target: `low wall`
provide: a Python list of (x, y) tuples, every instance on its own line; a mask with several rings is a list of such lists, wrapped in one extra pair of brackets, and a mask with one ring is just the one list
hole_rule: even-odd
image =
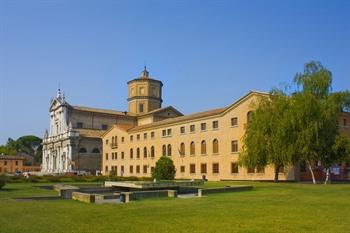
[(80, 189), (79, 188), (79, 187), (67, 185), (63, 185), (59, 184), (53, 186), (53, 189), (58, 192), (60, 197), (64, 199), (72, 199), (72, 193)]
[(177, 197), (177, 191), (175, 190), (154, 190), (150, 191), (140, 191), (128, 192), (124, 192), (120, 193), (120, 198), (121, 202), (125, 202), (126, 203), (132, 200), (137, 200), (149, 198), (171, 197)]
[[(214, 188), (202, 189), (198, 189), (198, 196), (204, 195), (208, 194), (221, 193), (232, 192), (245, 191), (252, 190), (253, 186), (232, 186), (230, 187), (226, 187)], [(200, 194), (201, 191), (201, 195)]]
[(72, 199), (75, 200), (76, 200), (87, 203), (95, 203), (95, 196), (96, 195), (92, 194), (77, 192), (73, 192), (72, 195)]

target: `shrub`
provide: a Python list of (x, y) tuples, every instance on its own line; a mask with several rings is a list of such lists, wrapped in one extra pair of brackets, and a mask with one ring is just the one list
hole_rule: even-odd
[(156, 162), (156, 165), (152, 173), (152, 178), (159, 180), (174, 180), (176, 171), (173, 161), (170, 158), (163, 156)]
[(4, 185), (5, 185), (6, 181), (6, 177), (4, 175), (0, 175), (0, 188), (1, 190)]

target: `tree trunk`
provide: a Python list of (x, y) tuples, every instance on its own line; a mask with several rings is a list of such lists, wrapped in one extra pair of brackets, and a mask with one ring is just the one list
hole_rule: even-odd
[(279, 166), (275, 166), (275, 171), (274, 182), (278, 182), (279, 174)]
[(331, 179), (330, 181), (330, 168), (326, 168), (326, 178), (324, 184), (330, 183)]
[(312, 167), (310, 162), (308, 161), (307, 160), (308, 167), (312, 177), (313, 184), (316, 184), (316, 182)]

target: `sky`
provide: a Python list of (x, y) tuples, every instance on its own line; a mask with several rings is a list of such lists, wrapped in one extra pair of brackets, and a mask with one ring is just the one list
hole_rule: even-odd
[(23, 135), (35, 135), (42, 137), (49, 124), (49, 108), (51, 98), (55, 96), (59, 87), (64, 91), (69, 104), (127, 111), (127, 81), (138, 77), (146, 64), (151, 76), (163, 82), (163, 106), (173, 106), (185, 114), (227, 106), (251, 90), (268, 91), (272, 88), (291, 83), (296, 73), (303, 71), (304, 64), (312, 60), (320, 61), (333, 75), (333, 91), (350, 89), (350, 0), (295, 0), (291, 1), (269, 0), (244, 0), (240, 1), (230, 0), (149, 0), (145, 1), (93, 0), (78, 1), (74, 0), (36, 0), (0, 0), (0, 144), (5, 143), (9, 137), (16, 139)]

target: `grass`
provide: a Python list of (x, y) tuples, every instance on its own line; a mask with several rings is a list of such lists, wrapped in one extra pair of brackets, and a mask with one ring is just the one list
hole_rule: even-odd
[(178, 233), (185, 232), (216, 232), (220, 233), (233, 232), (350, 232), (350, 184), (318, 185), (291, 183), (282, 183), (278, 184), (253, 182), (207, 182), (206, 187), (216, 187), (235, 184), (250, 184), (255, 187), (253, 191), (232, 193), (214, 194), (202, 198), (182, 199), (152, 199), (133, 202), (126, 204), (107, 204), (99, 205), (82, 203), (70, 200), (19, 202), (10, 198), (17, 197), (52, 195), (57, 195), (54, 191), (44, 190), (33, 187), (39, 184), (7, 184), (0, 193), (0, 232), (130, 232), (134, 233), (141, 232), (174, 232)]

